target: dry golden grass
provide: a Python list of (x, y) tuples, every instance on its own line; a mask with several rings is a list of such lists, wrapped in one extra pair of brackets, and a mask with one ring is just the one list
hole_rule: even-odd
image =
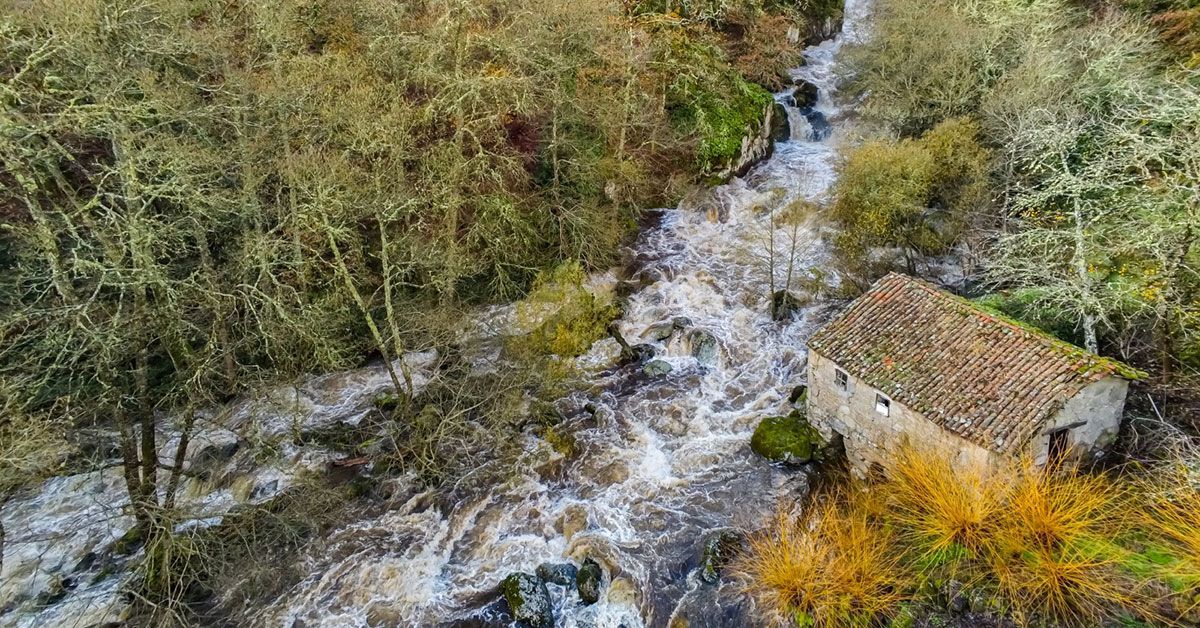
[(746, 590), (774, 619), (816, 626), (864, 626), (893, 613), (904, 599), (904, 585), (906, 581), (893, 536), (885, 525), (872, 514), (873, 509), (865, 497), (849, 492), (840, 492), (814, 504), (801, 519), (780, 513), (766, 530), (751, 538), (749, 549), (736, 565), (748, 582)]
[[(820, 626), (860, 625), (884, 620), (899, 609), (902, 602), (928, 603), (929, 584), (938, 587), (953, 579), (988, 599), (988, 605), (1023, 625), (1095, 625), (1129, 616), (1165, 624), (1153, 590), (1167, 583), (1182, 602), (1175, 604), (1183, 615), (1200, 607), (1200, 497), (1194, 491), (1144, 508), (1132, 481), (1115, 473), (1090, 473), (1067, 467), (1039, 467), (1024, 461), (1004, 470), (957, 466), (951, 457), (917, 449), (901, 450), (887, 477), (867, 488), (840, 492), (815, 503), (804, 518), (781, 516), (753, 541), (740, 566), (749, 581), (748, 592), (779, 619)], [(1160, 566), (1128, 541), (1145, 537), (1166, 548), (1172, 561)]]
[(1169, 473), (1167, 478), (1158, 478), (1157, 486), (1147, 487), (1147, 506), (1139, 511), (1140, 523), (1163, 548), (1155, 575), (1167, 584), (1177, 612), (1182, 616), (1200, 617), (1200, 492), (1194, 489), (1186, 474)]
[(961, 547), (971, 552), (977, 552), (984, 548), (1003, 503), (1004, 489), (983, 468), (955, 465), (948, 456), (930, 454), (911, 447), (902, 447), (884, 487), (890, 501), (888, 515), (898, 525), (910, 547), (926, 560)]

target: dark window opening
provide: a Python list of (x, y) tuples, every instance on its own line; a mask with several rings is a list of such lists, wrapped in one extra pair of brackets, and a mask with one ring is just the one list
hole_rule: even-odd
[(1069, 441), (1070, 429), (1062, 429), (1049, 434), (1049, 438), (1047, 462), (1053, 463), (1062, 460), (1069, 450)]

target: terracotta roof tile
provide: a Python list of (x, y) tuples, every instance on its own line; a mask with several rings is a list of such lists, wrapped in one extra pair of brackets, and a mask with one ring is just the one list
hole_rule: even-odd
[(808, 347), (937, 424), (985, 448), (1003, 453), (1017, 453), (1060, 407), (1084, 387), (1111, 375), (1137, 380), (1145, 375), (1119, 362), (1090, 353), (916, 279), (895, 272), (882, 279), (810, 339)]

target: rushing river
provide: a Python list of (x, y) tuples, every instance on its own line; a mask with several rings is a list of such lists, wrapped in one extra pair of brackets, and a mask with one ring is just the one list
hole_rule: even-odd
[[(825, 201), (847, 124), (835, 105), (836, 55), (844, 39), (853, 38), (865, 18), (863, 0), (847, 3), (843, 35), (805, 50), (806, 64), (792, 74), (819, 87), (819, 100), (809, 111), (788, 107), (792, 139), (778, 143), (772, 157), (709, 195), (663, 212), (630, 250), (632, 279), (646, 286), (631, 296), (618, 327), (629, 342), (650, 342), (672, 371), (649, 378), (635, 365), (611, 369), (618, 348), (614, 339), (601, 340), (579, 362), (592, 371), (593, 388), (567, 402), (567, 425), (577, 442), (577, 453), (566, 459), (530, 436), (526, 458), (509, 481), (499, 486), (461, 484), (448, 494), (420, 494), (381, 515), (340, 529), (308, 550), (302, 566), (310, 576), (244, 622), (264, 626), (497, 625), (505, 613), (495, 588), (507, 574), (592, 557), (605, 567), (606, 579), (599, 603), (582, 606), (575, 590), (550, 585), (558, 626), (739, 626), (750, 622), (752, 609), (727, 578), (714, 586), (698, 578), (701, 545), (715, 530), (758, 527), (782, 501), (806, 490), (805, 472), (774, 466), (750, 452), (749, 437), (761, 418), (789, 412), (788, 393), (804, 380), (806, 338), (829, 312), (819, 299), (799, 309), (788, 322), (775, 322), (769, 315), (768, 239), (788, 254), (792, 230), (772, 230), (771, 211), (798, 199)], [(51, 480), (38, 495), (10, 503), (2, 513), (9, 535), (3, 574), (10, 583), (51, 579), (57, 564), (69, 567), (90, 547), (108, 545), (132, 524), (117, 514), (124, 502), (115, 470)], [(352, 420), (388, 382), (381, 369), (319, 380), (297, 395), (308, 421), (330, 416)], [(96, 580), (76, 586), (53, 609), (25, 613), (0, 611), (0, 625), (83, 625), (111, 616), (119, 580)], [(318, 452), (294, 452), (291, 469), (261, 470), (244, 492), (263, 500), (283, 489), (298, 466), (318, 468), (329, 460)], [(802, 271), (824, 267), (828, 254), (814, 209), (796, 232), (796, 267)], [(204, 495), (216, 516), (233, 502), (231, 494)], [(233, 442), (232, 431), (209, 430), (197, 442)], [(232, 413), (249, 417), (262, 414), (248, 406)], [(786, 262), (774, 271), (782, 281)]]
[[(593, 557), (606, 567), (610, 580), (597, 604), (584, 606), (574, 591), (550, 585), (558, 626), (666, 626), (679, 617), (692, 626), (744, 625), (750, 611), (732, 584), (705, 585), (696, 572), (703, 540), (714, 531), (733, 526), (754, 528), (771, 513), (780, 499), (804, 489), (805, 475), (769, 464), (751, 452), (747, 443), (760, 418), (789, 411), (788, 394), (804, 378), (805, 340), (826, 312), (819, 304), (801, 309), (789, 323), (774, 322), (768, 315), (768, 266), (764, 257), (769, 236), (787, 249), (790, 232), (771, 232), (769, 210), (795, 199), (824, 200), (832, 182), (840, 137), (845, 136), (834, 101), (835, 57), (843, 38), (853, 37), (863, 11), (852, 2), (848, 5), (844, 35), (806, 50), (806, 64), (793, 73), (821, 88), (814, 114), (791, 110), (792, 140), (778, 144), (773, 156), (746, 175), (714, 190), (705, 212), (692, 203), (664, 212), (658, 225), (645, 231), (633, 247), (639, 276), (651, 284), (631, 296), (619, 329), (630, 342), (646, 342), (649, 328), (685, 316), (687, 328), (656, 342), (656, 354), (674, 367), (668, 375), (645, 379), (633, 366), (599, 373), (591, 400), (598, 418), (573, 414), (579, 453), (562, 464), (523, 465), (517, 477), (501, 487), (460, 488), (451, 508), (435, 508), (425, 498), (339, 532), (310, 559), (312, 576), (254, 619), (264, 625), (343, 626), (378, 625), (495, 624), (502, 608), (494, 591), (500, 580), (514, 571), (534, 572), (538, 565)], [(799, 231), (798, 268), (821, 268), (828, 258), (814, 215)], [(617, 348), (614, 340), (604, 340), (582, 362), (608, 365)], [(718, 340), (715, 357), (695, 346), (706, 333)]]

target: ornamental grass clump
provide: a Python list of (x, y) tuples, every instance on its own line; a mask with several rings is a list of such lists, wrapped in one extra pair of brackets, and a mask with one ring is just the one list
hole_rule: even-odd
[(746, 590), (776, 622), (791, 622), (807, 626), (865, 626), (894, 613), (904, 599), (903, 586), (906, 581), (892, 531), (876, 514), (866, 495), (856, 491), (841, 491), (813, 503), (802, 517), (779, 513), (763, 532), (751, 538), (748, 551), (737, 561), (737, 568), (747, 580)]
[(1146, 508), (1139, 509), (1140, 525), (1150, 532), (1150, 546), (1144, 554), (1149, 555), (1152, 575), (1165, 585), (1174, 610), (1182, 617), (1200, 618), (1200, 493), (1186, 474), (1172, 473), (1169, 481), (1147, 489)]
[(889, 474), (885, 487), (889, 502), (887, 515), (897, 526), (908, 550), (923, 564), (936, 564), (985, 551), (994, 532), (994, 526), (1004, 503), (1006, 488), (979, 465), (955, 465), (949, 457), (928, 454), (910, 446), (901, 447), (896, 464)]
[(1093, 625), (1127, 612), (1150, 617), (1150, 606), (1140, 592), (1139, 583), (1123, 568), (1128, 552), (1114, 541), (1125, 537), (1130, 529), (1129, 491), (1118, 479), (1108, 475), (1084, 473), (1073, 468), (1051, 464), (1041, 469), (1026, 461), (1018, 468), (991, 538), (986, 568), (1000, 598), (1017, 619), (1051, 621), (1069, 625)]

